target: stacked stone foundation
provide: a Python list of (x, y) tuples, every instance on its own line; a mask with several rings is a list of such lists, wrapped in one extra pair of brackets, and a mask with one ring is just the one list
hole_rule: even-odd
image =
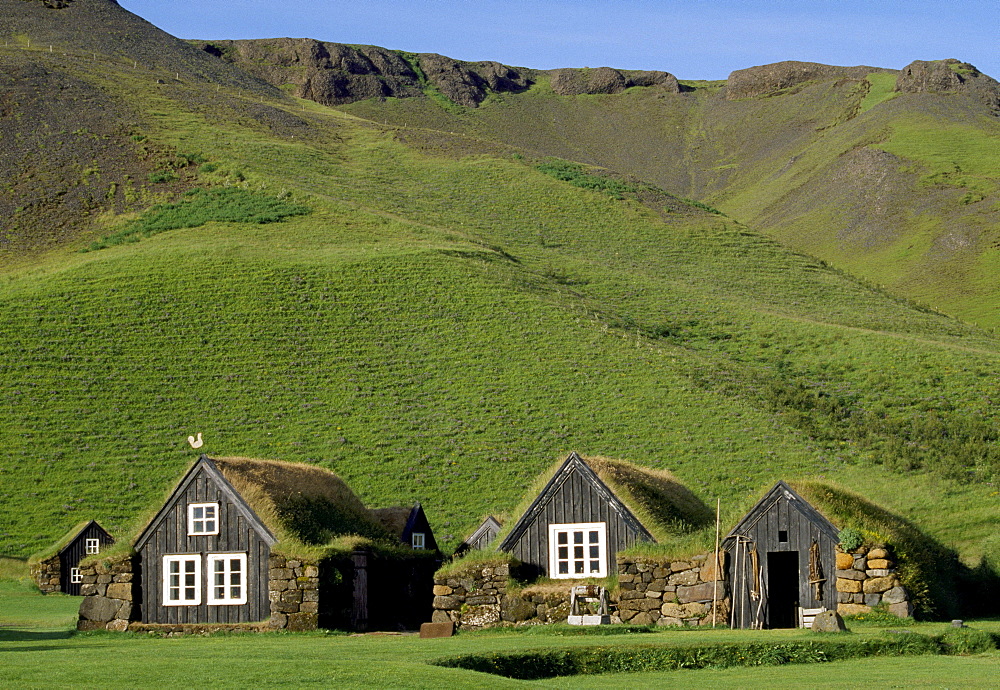
[(36, 584), (40, 591), (46, 594), (62, 591), (61, 582), (61, 562), (58, 554), (42, 561), (31, 563), (29, 569), (30, 575), (32, 579)]
[(267, 625), (271, 629), (286, 629), (294, 631), (314, 630), (318, 628), (319, 605), (319, 568), (317, 563), (294, 559), (289, 559), (279, 555), (271, 555), (269, 562), (269, 584), (270, 618)]
[(123, 557), (109, 561), (104, 560), (88, 565), (80, 564), (82, 602), (80, 606), (77, 629), (83, 631), (102, 629), (121, 631), (127, 630), (132, 622), (138, 618), (138, 611), (134, 603), (137, 599), (135, 591), (135, 575), (132, 557)]
[[(651, 561), (647, 559), (618, 558), (618, 589), (610, 594), (611, 622), (641, 625), (711, 625), (713, 621), (713, 594), (715, 598), (715, 624), (725, 625), (728, 618), (728, 601), (721, 573), (717, 581), (711, 555), (703, 554), (684, 561)], [(473, 566), (461, 572), (435, 578), (433, 622), (453, 622), (457, 628), (475, 629), (487, 627), (518, 625), (535, 625), (566, 622), (570, 609), (570, 589), (577, 581), (551, 581), (522, 588), (509, 583), (510, 565)]]
[(863, 547), (853, 552), (847, 553), (837, 548), (837, 576), (838, 612), (842, 615), (854, 615), (868, 613), (876, 606), (882, 606), (889, 612), (901, 618), (910, 617), (913, 612), (910, 596), (899, 579), (891, 551), (886, 548), (877, 547), (873, 548)]

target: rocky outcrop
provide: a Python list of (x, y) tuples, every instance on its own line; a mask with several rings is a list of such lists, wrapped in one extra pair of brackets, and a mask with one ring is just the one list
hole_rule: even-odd
[(276, 86), (293, 89), (294, 95), (326, 105), (335, 105), (373, 98), (417, 96), (421, 93), (418, 75), (411, 65), (396, 52), (373, 46), (350, 46), (307, 39), (280, 39), (220, 41), (197, 44), (202, 50), (234, 64), (253, 75)]
[(901, 70), (896, 82), (895, 90), (904, 93), (925, 93), (964, 92), (977, 97), (995, 111), (1000, 111), (1000, 83), (979, 71), (975, 66), (955, 59), (946, 59), (935, 61), (914, 61)]
[(523, 72), (511, 67), (495, 62), (464, 63), (438, 54), (419, 54), (418, 63), (427, 80), (431, 84), (452, 101), (468, 107), (477, 107), (490, 93), (517, 92), (525, 90), (532, 84), (532, 80)]
[(527, 71), (491, 62), (466, 63), (436, 54), (423, 54), (405, 57), (402, 53), (375, 46), (351, 46), (308, 39), (269, 39), (202, 42), (198, 47), (276, 86), (293, 89), (295, 95), (327, 105), (338, 105), (374, 98), (403, 98), (423, 95), (425, 84), (435, 88), (451, 100), (467, 107), (476, 107), (492, 92), (515, 92), (528, 88), (532, 82)]
[[(455, 103), (472, 108), (478, 107), (491, 93), (518, 93), (531, 87), (540, 73), (533, 70), (508, 66), (494, 61), (464, 62), (434, 53), (406, 54), (374, 46), (351, 46), (308, 39), (281, 38), (196, 43), (200, 49), (230, 63), (269, 83), (292, 91), (294, 95), (328, 105), (338, 105), (374, 98), (403, 98), (421, 96), (427, 87), (436, 90)], [(559, 69), (548, 72), (553, 90), (559, 95), (615, 94), (633, 86), (650, 87), (673, 93), (681, 90), (676, 78), (669, 73), (658, 71), (629, 71), (603, 67), (595, 69)]]
[(725, 95), (728, 100), (732, 100), (771, 95), (796, 85), (811, 81), (837, 79), (863, 79), (869, 74), (875, 72), (895, 73), (895, 70), (864, 66), (847, 67), (826, 65), (818, 63), (790, 61), (776, 63), (737, 70), (731, 73), (726, 82)]
[(589, 94), (616, 94), (634, 86), (657, 87), (668, 92), (677, 93), (681, 90), (676, 78), (669, 73), (657, 71), (622, 71), (606, 67), (593, 69), (557, 69), (549, 72), (551, 88), (556, 94), (569, 96)]

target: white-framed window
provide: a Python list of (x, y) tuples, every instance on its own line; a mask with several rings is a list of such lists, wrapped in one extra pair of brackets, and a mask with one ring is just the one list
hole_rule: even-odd
[(207, 571), (209, 579), (207, 603), (211, 605), (234, 605), (245, 604), (247, 600), (247, 553), (235, 553), (233, 554), (208, 554), (207, 559)]
[(201, 605), (201, 554), (184, 554), (163, 556), (163, 606), (174, 606)]
[(214, 535), (219, 533), (219, 503), (193, 503), (188, 505), (188, 536), (209, 535)]
[(421, 532), (412, 532), (411, 535), (411, 545), (413, 549), (425, 549), (426, 547), (425, 533)]
[(100, 540), (96, 538), (89, 538), (85, 540), (85, 550), (86, 554), (98, 554), (100, 550)]
[(70, 583), (77, 584), (82, 583), (82, 575), (79, 567), (71, 567), (70, 570)]
[(606, 523), (549, 524), (549, 578), (570, 578), (603, 577), (607, 575), (606, 538)]

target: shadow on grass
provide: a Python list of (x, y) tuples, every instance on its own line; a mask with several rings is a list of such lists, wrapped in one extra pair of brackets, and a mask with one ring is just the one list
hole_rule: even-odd
[[(26, 629), (10, 628), (4, 629), (0, 627), (0, 643), (17, 642), (40, 642), (52, 640), (60, 640), (69, 639), (74, 633), (74, 631), (68, 630), (46, 631), (35, 631)], [(60, 647), (40, 647), (37, 649), (55, 649)], [(19, 647), (16, 651), (22, 651), (27, 648)]]

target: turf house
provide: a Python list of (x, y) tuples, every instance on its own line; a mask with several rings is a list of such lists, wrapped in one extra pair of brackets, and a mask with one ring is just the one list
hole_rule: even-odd
[(30, 562), (30, 569), (34, 580), (42, 592), (61, 592), (72, 595), (79, 595), (82, 581), (79, 564), (85, 556), (99, 554), (116, 541), (97, 521), (89, 520), (76, 525), (58, 542), (48, 549), (31, 557)]
[(881, 512), (881, 523), (869, 533), (898, 534), (901, 521), (856, 496), (840, 496), (836, 490), (813, 482), (802, 484), (823, 504), (818, 507), (804, 498), (786, 482), (779, 481), (740, 519), (722, 541), (726, 557), (726, 579), (731, 600), (731, 626), (735, 628), (787, 628), (808, 625), (812, 615), (824, 610), (836, 610), (844, 614), (866, 613), (877, 605), (902, 618), (914, 613), (911, 597), (900, 577), (890, 545), (884, 543), (865, 546), (862, 539), (853, 544), (828, 517), (836, 498), (843, 507), (840, 523), (860, 524), (865, 510)]
[[(413, 617), (429, 618), (431, 579), (439, 560), (433, 548), (416, 549), (399, 543), (400, 533), (385, 528), (376, 511), (370, 511), (336, 474), (313, 465), (241, 458), (210, 458), (204, 454), (195, 461), (132, 542), (132, 551), (104, 559), (93, 559), (83, 566), (85, 599), (80, 610), (80, 629), (134, 629), (138, 626), (172, 626), (185, 629), (228, 624), (243, 629), (312, 629), (318, 626), (363, 629), (373, 624), (385, 630), (414, 626)], [(382, 517), (402, 511), (430, 536), (430, 529), (419, 507), (380, 512)]]
[(639, 542), (658, 542), (670, 531), (673, 523), (684, 521), (706, 522), (711, 520), (711, 510), (667, 472), (640, 467), (623, 461), (600, 458), (584, 458), (574, 451), (558, 467), (499, 543), (496, 549), (510, 554), (520, 562), (524, 571), (556, 579), (595, 577), (602, 578), (614, 573), (617, 552)]

